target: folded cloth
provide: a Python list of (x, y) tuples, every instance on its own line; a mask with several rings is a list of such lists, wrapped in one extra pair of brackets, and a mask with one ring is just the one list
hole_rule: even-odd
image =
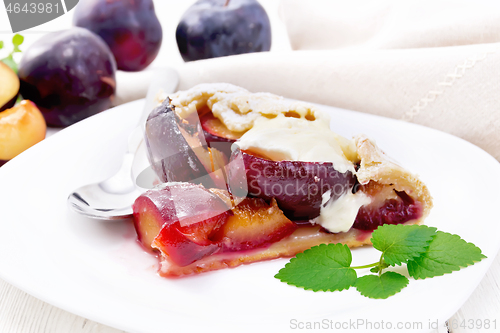
[(461, 137), (481, 147), (500, 160), (500, 81), (497, 76), (500, 71), (500, 43), (449, 47), (410, 49), (362, 51), (357, 50), (329, 51), (296, 51), (288, 53), (265, 53), (244, 55), (193, 62), (179, 68), (181, 79), (179, 89), (186, 89), (201, 82), (226, 82), (235, 84), (255, 92), (265, 91), (291, 98), (335, 106), (409, 121), (438, 129)]
[(115, 97), (113, 101), (113, 106), (115, 106), (146, 97), (149, 85), (153, 80), (158, 71), (152, 68), (148, 68), (146, 71), (134, 72), (116, 71), (116, 78), (117, 84)]
[(350, 47), (370, 49), (415, 48), (488, 43), (500, 41), (500, 2), (496, 0), (387, 0), (307, 0), (282, 0), (280, 10), (282, 18), (286, 26), (292, 49), (333, 49)]

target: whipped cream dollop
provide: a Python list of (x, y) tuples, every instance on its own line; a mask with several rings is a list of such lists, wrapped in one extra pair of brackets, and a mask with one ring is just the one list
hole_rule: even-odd
[(315, 222), (331, 232), (337, 233), (340, 232), (347, 232), (353, 225), (359, 210), (362, 206), (370, 204), (371, 200), (365, 193), (359, 191), (356, 193), (348, 192), (344, 194), (336, 200), (330, 201), (331, 195), (331, 191), (329, 190), (322, 195), (322, 203), (319, 217), (315, 221)]
[(312, 162), (331, 162), (336, 170), (342, 173), (348, 171), (355, 172), (353, 163), (346, 157), (346, 153), (350, 154), (355, 151), (354, 142), (346, 139), (335, 133), (330, 130), (328, 122), (319, 120), (311, 121), (299, 118), (287, 117), (284, 115), (280, 115), (272, 119), (259, 119), (255, 122), (253, 127), (249, 130), (235, 143), (240, 149), (250, 151), (271, 160), (278, 161), (282, 160)]

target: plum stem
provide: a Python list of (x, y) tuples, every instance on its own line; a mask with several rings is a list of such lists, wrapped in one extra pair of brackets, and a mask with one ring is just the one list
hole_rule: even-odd
[(375, 263), (359, 266), (353, 266), (349, 268), (356, 269), (361, 269), (374, 267), (379, 265), (381, 263), (379, 262), (375, 262)]
[(226, 0), (226, 3), (225, 1), (224, 7), (226, 7), (230, 4), (228, 3), (232, 0)]

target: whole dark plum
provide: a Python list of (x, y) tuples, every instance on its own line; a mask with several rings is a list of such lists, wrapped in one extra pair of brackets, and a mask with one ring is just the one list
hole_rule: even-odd
[(75, 9), (73, 24), (90, 30), (98, 35), (107, 43), (116, 59), (118, 69), (126, 71), (140, 71), (149, 65), (156, 57), (160, 49), (162, 40), (162, 29), (154, 9), (153, 0), (80, 0)]
[(48, 125), (57, 126), (67, 126), (109, 108), (114, 97), (116, 85), (115, 78), (116, 65), (112, 54), (108, 47), (100, 37), (83, 28), (73, 28), (71, 29), (50, 33), (41, 38), (25, 51), (21, 60), (18, 73), (21, 85), (20, 91), (23, 97), (34, 102), (43, 114)]
[(183, 15), (176, 31), (176, 38), (180, 53), (185, 61), (190, 61), (232, 55), (255, 52), (269, 51), (271, 46), (271, 29), (269, 19), (263, 7), (255, 0), (199, 0), (194, 4)]

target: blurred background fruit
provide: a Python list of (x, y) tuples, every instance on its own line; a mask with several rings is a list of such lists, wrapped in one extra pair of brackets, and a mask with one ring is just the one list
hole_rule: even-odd
[(109, 46), (116, 60), (118, 69), (128, 71), (139, 71), (148, 66), (156, 57), (160, 49), (162, 40), (162, 29), (154, 9), (153, 0), (81, 0), (75, 9), (73, 21), (74, 25), (88, 29), (100, 36)]
[(46, 124), (41, 113), (33, 103), (27, 100), (24, 100), (14, 107), (6, 110), (0, 113), (0, 166), (17, 155), (45, 138), (46, 132)]
[(67, 126), (109, 108), (113, 99), (116, 87), (115, 76), (116, 66), (114, 58), (108, 47), (100, 37), (86, 29), (74, 27), (70, 29), (51, 33), (46, 35), (35, 42), (24, 54), (21, 60), (18, 74), (21, 81), (21, 93), (23, 98), (31, 100), (37, 105), (43, 114), (48, 125), (55, 126)]
[(2, 62), (0, 62), (0, 111), (7, 109), (12, 107), (16, 101), (19, 91), (20, 85), (18, 77), (12, 69)]
[(188, 61), (240, 54), (254, 52), (269, 51), (271, 46), (271, 28), (269, 19), (263, 7), (255, 0), (198, 0), (183, 15), (176, 31), (176, 38), (178, 47), (183, 59)]
[[(9, 66), (16, 74), (18, 69), (16, 61), (14, 59), (14, 54), (22, 52), (20, 51), (22, 50), (18, 47), (24, 42), (24, 38), (23, 36), (19, 34), (15, 34), (12, 38), (13, 49), (12, 50), (7, 56), (1, 59), (0, 58), (0, 62), (2, 62), (8, 66)], [(5, 47), (4, 46), (4, 42), (0, 40), (0, 50)]]

